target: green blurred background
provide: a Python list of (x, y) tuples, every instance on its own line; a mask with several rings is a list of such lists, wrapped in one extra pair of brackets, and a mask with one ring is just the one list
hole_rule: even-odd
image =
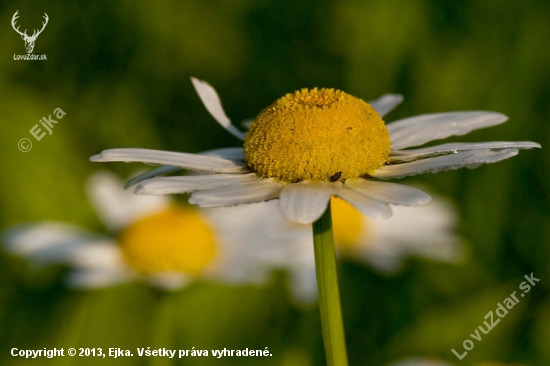
[[(111, 147), (139, 147), (192, 152), (240, 144), (209, 116), (192, 88), (189, 75), (206, 80), (217, 88), (227, 113), (236, 122), (253, 116), (283, 94), (305, 87), (335, 87), (367, 100), (388, 92), (403, 93), (406, 102), (387, 117), (387, 121), (422, 113), (462, 110), (495, 110), (510, 116), (510, 122), (451, 141), (530, 140), (543, 144), (543, 150), (524, 151), (511, 160), (473, 170), (465, 169), (414, 178), (454, 200), (460, 217), (459, 234), (468, 242), (469, 256), (460, 266), (412, 259), (398, 277), (384, 277), (361, 265), (342, 262), (340, 280), (349, 355), (351, 365), (383, 365), (406, 356), (428, 356), (459, 363), (450, 350), (459, 349), (486, 314), (515, 289), (531, 271), (542, 281), (459, 364), (470, 365), (482, 360), (550, 365), (550, 250), (549, 140), (550, 100), (550, 2), (504, 0), (448, 1), (426, 0), (327, 1), (235, 0), (229, 1), (199, 0), (149, 2), (121, 1), (18, 1), (0, 2), (0, 154), (3, 168), (0, 183), (0, 229), (31, 221), (55, 220), (73, 223), (95, 231), (104, 231), (86, 196), (83, 185), (92, 172), (104, 168), (126, 176), (140, 164), (113, 164), (101, 167), (88, 161), (89, 156)], [(0, 250), (0, 365), (128, 365), (169, 364), (167, 360), (140, 358), (115, 359), (69, 358), (26, 360), (9, 356), (11, 347), (34, 349), (49, 347), (164, 347), (176, 349), (266, 348), (274, 355), (269, 358), (190, 358), (175, 361), (179, 365), (324, 365), (318, 309), (293, 307), (285, 289), (286, 274), (275, 273), (268, 287), (229, 287), (200, 281), (174, 295), (165, 295), (139, 283), (93, 292), (68, 291), (63, 284), (64, 268), (56, 266), (33, 271), (26, 261)], [(12, 54), (25, 54), (23, 42), (10, 26), (10, 18), (18, 9), (22, 28), (39, 28), (44, 11), (49, 15), (49, 23), (36, 42), (34, 54), (47, 54), (47, 61), (14, 61)], [(67, 114), (30, 152), (19, 152), (17, 144), (41, 118), (60, 106)]]

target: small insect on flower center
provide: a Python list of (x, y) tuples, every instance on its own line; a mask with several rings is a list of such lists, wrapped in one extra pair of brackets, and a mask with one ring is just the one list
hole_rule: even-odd
[(216, 253), (216, 246), (213, 232), (194, 209), (174, 205), (163, 211), (141, 219), (133, 223), (119, 234), (119, 240), (124, 257), (128, 264), (141, 273), (148, 274), (170, 271), (188, 274), (197, 274), (211, 262)]
[(368, 103), (339, 90), (315, 88), (311, 90), (305, 89), (284, 96), (260, 112), (253, 122), (250, 130), (245, 138), (244, 149), (245, 159), (250, 167), (264, 177), (274, 177), (287, 182), (297, 182), (303, 180), (341, 181), (370, 174), (389, 160), (390, 142), (389, 134), (381, 117)]

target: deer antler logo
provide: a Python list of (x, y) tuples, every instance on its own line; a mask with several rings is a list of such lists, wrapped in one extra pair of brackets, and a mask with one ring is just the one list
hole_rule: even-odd
[(11, 23), (14, 30), (19, 34), (20, 34), (25, 43), (25, 46), (27, 53), (32, 53), (36, 40), (40, 33), (43, 31), (47, 24), (49, 19), (47, 14), (44, 15), (45, 22), (41, 23), (43, 24), (42, 29), (38, 30), (34, 30), (33, 34), (29, 37), (26, 33), (27, 29), (23, 32), (19, 31), (19, 27), (16, 28), (16, 20), (19, 16), (18, 15), (18, 10), (13, 16)]

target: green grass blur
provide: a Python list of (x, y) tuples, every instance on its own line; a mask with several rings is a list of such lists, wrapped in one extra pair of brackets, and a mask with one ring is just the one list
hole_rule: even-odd
[[(495, 110), (511, 117), (508, 123), (451, 141), (536, 141), (544, 145), (542, 150), (524, 151), (512, 159), (473, 170), (464, 169), (413, 178), (454, 200), (460, 217), (459, 234), (468, 242), (469, 256), (463, 264), (454, 265), (411, 259), (400, 276), (386, 277), (358, 264), (343, 262), (339, 270), (350, 365), (383, 365), (407, 356), (432, 356), (458, 364), (450, 349), (463, 350), (462, 343), (496, 305), (517, 288), (524, 275), (532, 273), (542, 281), (459, 363), (469, 365), (485, 360), (541, 365), (550, 365), (550, 164), (550, 2), (541, 0), (516, 1), (358, 0), (329, 1), (283, 0), (198, 0), (150, 2), (118, 1), (5, 1), (0, 4), (0, 155), (3, 161), (0, 184), (0, 231), (16, 224), (45, 220), (65, 221), (96, 231), (104, 231), (83, 190), (86, 179), (94, 171), (107, 168), (125, 177), (140, 164), (96, 165), (87, 158), (109, 147), (138, 147), (191, 152), (239, 145), (239, 141), (220, 128), (204, 109), (189, 80), (189, 75), (204, 79), (216, 87), (228, 115), (236, 122), (253, 116), (283, 94), (305, 87), (336, 87), (367, 101), (389, 91), (405, 95), (405, 103), (388, 116), (387, 121), (423, 113), (462, 110)], [(94, 292), (70, 291), (63, 286), (64, 267), (52, 267), (35, 270), (24, 260), (0, 251), (0, 365), (272, 365), (295, 366), (323, 365), (324, 357), (317, 308), (297, 309), (286, 296), (284, 274), (275, 274), (268, 287), (235, 288), (199, 282), (177, 294), (167, 295), (137, 283)], [(118, 347), (128, 349), (147, 346), (177, 349), (269, 348), (274, 357), (258, 360), (254, 358), (190, 358), (173, 361), (142, 358), (113, 359), (71, 358), (25, 360), (9, 356), (10, 348), (37, 349), (48, 347)], [(23, 41), (8, 24), (17, 9), (21, 28), (38, 28), (44, 11), (50, 16), (49, 24), (37, 39), (34, 54), (47, 54), (47, 61), (14, 61), (12, 54), (25, 54)], [(28, 130), (59, 106), (67, 113), (49, 135), (35, 142)], [(25, 136), (34, 142), (31, 152), (18, 151), (17, 142)]]

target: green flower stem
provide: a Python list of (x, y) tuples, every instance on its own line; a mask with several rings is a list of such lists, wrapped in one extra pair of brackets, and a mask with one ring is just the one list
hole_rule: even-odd
[(322, 330), (326, 356), (328, 366), (347, 366), (348, 364), (345, 340), (338, 285), (335, 250), (332, 227), (331, 211), (330, 200), (326, 210), (323, 214), (313, 225), (314, 247), (315, 254), (316, 272), (319, 296), (319, 303), (321, 318)]

